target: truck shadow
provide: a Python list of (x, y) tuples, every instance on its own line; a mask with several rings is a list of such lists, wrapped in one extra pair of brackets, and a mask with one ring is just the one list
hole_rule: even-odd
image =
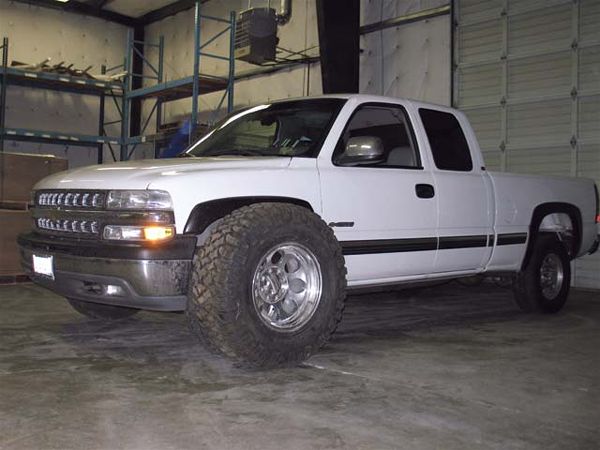
[(336, 333), (336, 339), (344, 339), (366, 337), (399, 337), (410, 331), (434, 331), (438, 328), (447, 327), (466, 327), (480, 324), (510, 320), (521, 315), (512, 300), (512, 291), (485, 283), (479, 286), (466, 287), (452, 281), (439, 286), (373, 293), (367, 293), (349, 296), (343, 319)]
[[(438, 329), (449, 327), (463, 328), (516, 319), (520, 314), (512, 302), (512, 295), (509, 290), (486, 284), (475, 287), (466, 287), (453, 283), (447, 283), (442, 286), (394, 291), (354, 294), (348, 296), (343, 318), (330, 346), (352, 340), (367, 341), (373, 339), (403, 339), (407, 333), (417, 331), (434, 333)], [(204, 348), (188, 329), (184, 314), (173, 314), (142, 312), (132, 318), (109, 323), (88, 320), (84, 318), (73, 319), (63, 322), (60, 327), (61, 338), (76, 347), (80, 352), (108, 354), (115, 358), (123, 358), (135, 360), (150, 360), (163, 363), (174, 363), (200, 359), (215, 359), (213, 355)]]

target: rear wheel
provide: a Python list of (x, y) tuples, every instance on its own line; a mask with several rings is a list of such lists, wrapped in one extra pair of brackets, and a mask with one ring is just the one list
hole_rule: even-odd
[(513, 287), (516, 303), (524, 312), (556, 313), (563, 307), (567, 299), (570, 287), (570, 259), (566, 248), (559, 240), (552, 236), (541, 236), (536, 243), (530, 259), (527, 265), (516, 277)]
[(191, 328), (210, 348), (251, 366), (269, 366), (293, 364), (304, 360), (327, 342), (341, 319), (345, 296), (346, 272), (340, 246), (330, 228), (316, 215), (305, 208), (289, 204), (275, 203), (262, 203), (241, 208), (227, 216), (216, 226), (203, 246), (199, 247), (195, 256), (188, 298), (187, 314)]
[(68, 298), (67, 300), (74, 309), (81, 314), (92, 319), (99, 320), (115, 320), (127, 318), (139, 312), (138, 309), (88, 302)]

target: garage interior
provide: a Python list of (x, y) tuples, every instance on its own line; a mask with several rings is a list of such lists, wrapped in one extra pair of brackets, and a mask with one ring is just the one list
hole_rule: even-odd
[[(41, 177), (68, 168), (161, 156), (185, 120), (192, 124), (192, 140), (232, 110), (273, 100), (342, 92), (352, 92), (409, 98), (456, 107), (466, 113), (474, 128), (489, 170), (592, 178), (600, 184), (600, 0), (150, 0), (0, 0), (0, 255), (0, 449), (44, 448), (139, 449), (218, 448), (495, 448), (591, 449), (600, 447), (600, 252), (580, 258), (572, 263), (572, 290), (565, 309), (556, 315), (527, 315), (516, 309), (508, 281), (502, 277), (349, 294), (340, 327), (327, 347), (296, 368), (247, 370), (205, 350), (188, 330), (184, 315), (147, 312), (112, 323), (91, 320), (77, 314), (64, 299), (28, 281), (21, 271), (15, 238), (32, 223), (27, 210), (31, 188)], [(240, 41), (253, 8), (271, 8), (276, 25), (269, 36)]]

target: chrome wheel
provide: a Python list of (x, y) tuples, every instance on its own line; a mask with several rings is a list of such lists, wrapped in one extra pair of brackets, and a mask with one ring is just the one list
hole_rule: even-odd
[(296, 243), (285, 243), (276, 246), (271, 249), (261, 258), (252, 280), (252, 292), (253, 302), (259, 317), (267, 326), (278, 331), (292, 332), (299, 329), (309, 322), (318, 307), (322, 293), (322, 275), (320, 266), (316, 257), (308, 248)]
[(545, 257), (542, 262), (540, 269), (540, 286), (544, 297), (549, 300), (555, 299), (559, 294), (563, 285), (564, 279), (564, 270), (562, 262), (559, 256), (553, 253), (549, 253)]

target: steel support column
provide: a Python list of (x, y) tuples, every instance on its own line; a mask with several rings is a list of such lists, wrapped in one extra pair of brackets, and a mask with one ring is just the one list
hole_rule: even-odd
[[(159, 54), (158, 67), (158, 82), (159, 84), (163, 82), (164, 74), (164, 36), (161, 35), (159, 38), (158, 50)], [(156, 103), (156, 133), (160, 133), (160, 128), (162, 124), (162, 102), (160, 98), (157, 98)], [(161, 147), (156, 142), (154, 145), (154, 155), (157, 159), (160, 155)]]
[(235, 41), (236, 19), (236, 15), (235, 11), (230, 11), (230, 45), (229, 56), (228, 93), (227, 112), (229, 113), (233, 110), (234, 104), (234, 96), (235, 74)]
[[(130, 82), (132, 91), (133, 90), (143, 87), (144, 57), (144, 26), (136, 26), (133, 30), (133, 46), (135, 50), (132, 54), (132, 61), (131, 66), (132, 70), (132, 74)], [(141, 124), (142, 102), (141, 98), (135, 98), (131, 100), (130, 123), (130, 136), (138, 136), (141, 132)]]
[(123, 80), (123, 91), (121, 113), (122, 115), (121, 130), (120, 160), (123, 161), (128, 159), (128, 142), (130, 127), (129, 123), (130, 111), (130, 100), (127, 95), (131, 88), (131, 80), (133, 48), (133, 29), (129, 29), (127, 37), (127, 43), (124, 67), (126, 74)]
[(359, 88), (360, 14), (360, 0), (317, 0), (317, 16), (321, 65), (323, 90), (323, 94), (334, 93), (358, 93)]
[(194, 51), (193, 74), (192, 104), (191, 119), (191, 129), (189, 137), (189, 141), (190, 143), (195, 130), (198, 124), (198, 106), (199, 84), (199, 71), (200, 57), (201, 49), (200, 51), (201, 43), (200, 26), (201, 16), (200, 12), (201, 4), (200, 0), (196, 1), (194, 20)]
[(2, 67), (2, 82), (0, 86), (0, 152), (4, 152), (4, 139), (6, 102), (6, 98), (7, 76), (6, 69), (8, 65), (8, 38), (4, 36), (2, 43)]
[[(100, 96), (99, 103), (99, 111), (98, 136), (104, 136), (105, 106), (105, 94), (103, 91)], [(98, 143), (97, 148), (97, 163), (102, 165), (103, 159), (103, 155), (104, 143)], [(106, 66), (102, 64), (101, 69), (101, 73), (106, 75)]]

